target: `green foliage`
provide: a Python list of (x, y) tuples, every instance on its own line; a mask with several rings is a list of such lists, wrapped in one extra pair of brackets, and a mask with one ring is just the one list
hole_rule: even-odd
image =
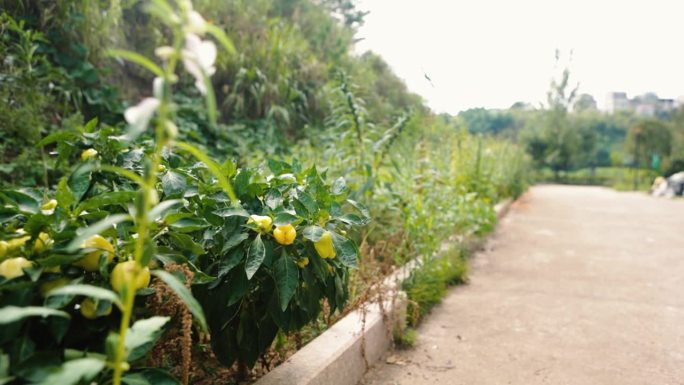
[(508, 129), (512, 128), (515, 123), (513, 116), (510, 112), (491, 111), (483, 108), (474, 108), (459, 113), (458, 117), (463, 119), (465, 125), (471, 133), (489, 134), (496, 135)]
[(407, 320), (408, 324), (415, 327), (420, 321), (435, 305), (439, 304), (446, 293), (448, 286), (466, 282), (468, 269), (466, 258), (466, 249), (450, 248), (440, 256), (425, 258), (421, 261), (421, 265), (412, 271), (408, 279), (403, 282), (402, 287), (408, 295)]
[(626, 152), (632, 156), (632, 164), (637, 167), (641, 167), (650, 165), (652, 156), (668, 157), (672, 152), (672, 133), (669, 127), (662, 121), (651, 119), (645, 119), (637, 122), (628, 132), (626, 143)]
[(0, 15), (0, 56), (4, 58), (0, 64), (0, 113), (3, 117), (0, 121), (0, 171), (3, 181), (28, 185), (36, 185), (44, 181), (41, 163), (41, 153), (34, 146), (41, 136), (49, 131), (52, 123), (50, 116), (61, 112), (59, 98), (52, 92), (53, 83), (63, 79), (63, 75), (54, 69), (47, 60), (44, 54), (39, 51), (40, 45), (47, 40), (42, 33), (29, 29), (23, 21), (17, 21), (5, 12)]
[(635, 169), (624, 167), (599, 167), (595, 168), (587, 168), (564, 172), (555, 175), (551, 170), (547, 169), (537, 170), (534, 174), (534, 180), (537, 182), (550, 182), (580, 185), (601, 185), (615, 188), (619, 190), (629, 190), (633, 188), (635, 177), (637, 182), (637, 189), (643, 191), (647, 191), (651, 186), (658, 173), (652, 170), (646, 169)]
[[(0, 190), (0, 263), (22, 257), (32, 263), (12, 279), (0, 278), (0, 307), (14, 315), (0, 333), (0, 363), (8, 361), (6, 373), (20, 382), (108, 382), (132, 384), (178, 384), (167, 371), (174, 362), (150, 369), (149, 352), (158, 341), (179, 334), (180, 321), (145, 304), (160, 287), (177, 298), (192, 316), (192, 342), (213, 353), (223, 365), (252, 366), (271, 346), (319, 321), (323, 306), (328, 316), (344, 311), (350, 295), (362, 295), (354, 285), (361, 246), (366, 258), (396, 264), (418, 256), (427, 257), (423, 271), (406, 284), (422, 312), (444, 292), (446, 285), (464, 281), (467, 268), (460, 251), (434, 259), (444, 241), (454, 234), (480, 236), (491, 230), (495, 222), (494, 204), (505, 197), (520, 195), (526, 187), (527, 158), (517, 146), (500, 139), (470, 135), (457, 120), (434, 116), (376, 54), (350, 55), (355, 30), (365, 16), (350, 1), (272, 0), (240, 1), (197, 0), (194, 8), (212, 17), (202, 41), (223, 46), (214, 68), (206, 68), (197, 76), (178, 49), (185, 45), (189, 2), (50, 2), (39, 0), (6, 7), (13, 17), (3, 16), (2, 52), (13, 59), (0, 64), (4, 78), (14, 88), (5, 112), (14, 118), (3, 126), (3, 137), (3, 172), (13, 175)], [(270, 229), (260, 228), (252, 215), (266, 216), (277, 226), (292, 224), (298, 234), (292, 245), (278, 244)], [(140, 115), (144, 103), (128, 108), (125, 121), (120, 96), (151, 96), (155, 106), (142, 124), (131, 120), (131, 115)], [(114, 263), (133, 262), (133, 276), (113, 291)], [(337, 256), (322, 259), (314, 245), (328, 230)], [(83, 246), (83, 242), (98, 234), (112, 244), (113, 253)], [(154, 289), (136, 286), (146, 267), (151, 270)], [(175, 55), (155, 55), (155, 47), (169, 44)], [(81, 262), (95, 253), (94, 268), (85, 271)], [(204, 332), (210, 335), (211, 347), (202, 345)], [(46, 287), (60, 284), (65, 286), (47, 293)]]
[(414, 347), (416, 343), (417, 339), (417, 332), (414, 328), (406, 327), (403, 331), (399, 332), (395, 332), (393, 336), (394, 342), (399, 348), (403, 348), (405, 349)]

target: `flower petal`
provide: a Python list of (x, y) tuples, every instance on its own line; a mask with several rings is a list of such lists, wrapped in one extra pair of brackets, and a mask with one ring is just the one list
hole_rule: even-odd
[(187, 30), (192, 33), (200, 35), (204, 35), (207, 30), (207, 24), (204, 18), (196, 11), (193, 10), (188, 13), (188, 21)]
[(207, 40), (203, 41), (196, 34), (188, 33), (185, 37), (185, 46), (182, 52), (183, 62), (186, 69), (196, 80), (195, 85), (202, 94), (206, 94), (206, 90), (204, 77), (213, 75), (216, 70), (214, 65), (217, 55), (217, 49), (214, 43)]
[(160, 103), (160, 102), (157, 98), (149, 97), (142, 100), (138, 105), (128, 108), (124, 113), (125, 120), (134, 128), (141, 131), (147, 128), (148, 123), (154, 114)]

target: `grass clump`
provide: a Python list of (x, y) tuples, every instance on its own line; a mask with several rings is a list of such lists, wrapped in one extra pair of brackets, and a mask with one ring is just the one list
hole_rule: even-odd
[(468, 268), (467, 259), (467, 247), (452, 247), (439, 256), (427, 259), (421, 266), (414, 270), (402, 286), (408, 297), (407, 316), (407, 323), (414, 327), (418, 325), (420, 321), (435, 305), (439, 304), (446, 294), (448, 286), (465, 283), (467, 279)]
[(414, 347), (416, 343), (417, 337), (417, 331), (413, 328), (407, 327), (400, 331), (395, 330), (394, 337), (395, 346), (401, 349), (406, 349)]

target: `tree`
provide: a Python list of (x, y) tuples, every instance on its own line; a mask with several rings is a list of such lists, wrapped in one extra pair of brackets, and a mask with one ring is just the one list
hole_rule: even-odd
[(483, 108), (473, 108), (459, 113), (458, 115), (464, 122), (468, 129), (471, 133), (498, 134), (505, 130), (513, 127), (515, 122), (513, 117), (509, 112), (505, 111), (488, 110)]
[(652, 157), (657, 156), (661, 158), (665, 158), (670, 156), (672, 152), (672, 133), (667, 124), (662, 121), (654, 119), (643, 119), (632, 126), (629, 130), (625, 147), (626, 153), (632, 155), (633, 159), (633, 164), (637, 167), (649, 167)]
[[(578, 84), (571, 88), (570, 81), (570, 69), (566, 66), (562, 71), (559, 80), (553, 79), (547, 94), (547, 101), (545, 117), (544, 136), (548, 144), (545, 156), (545, 162), (553, 171), (556, 178), (558, 178), (559, 171), (571, 169), (573, 157), (579, 145), (579, 137), (576, 131), (570, 128), (568, 116), (568, 112), (574, 101), (577, 94)], [(560, 61), (560, 53), (556, 50), (556, 60), (557, 66)]]
[(578, 112), (596, 110), (597, 108), (597, 104), (593, 96), (586, 94), (580, 94), (573, 106), (573, 111)]

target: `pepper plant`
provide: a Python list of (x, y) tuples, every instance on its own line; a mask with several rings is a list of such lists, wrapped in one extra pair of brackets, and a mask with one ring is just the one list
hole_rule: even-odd
[[(217, 116), (210, 78), (218, 50), (205, 36), (210, 34), (230, 52), (233, 46), (220, 30), (204, 21), (188, 1), (178, 1), (175, 8), (163, 0), (152, 0), (149, 8), (168, 28), (172, 44), (156, 49), (157, 62), (129, 51), (116, 51), (111, 54), (142, 66), (155, 74), (152, 96), (125, 110), (127, 130), (122, 136), (118, 129), (99, 125), (95, 119), (75, 130), (57, 132), (41, 140), (40, 146), (57, 148), (61, 160), (80, 159), (69, 176), (62, 179), (54, 191), (7, 189), (0, 191), (0, 240), (0, 383), (78, 384), (83, 382), (140, 384), (179, 383), (164, 370), (146, 367), (146, 356), (167, 327), (169, 318), (153, 314), (145, 305), (145, 297), (155, 292), (148, 285), (152, 279), (162, 281), (182, 300), (193, 315), (198, 333), (210, 333), (213, 350), (222, 363), (252, 366), (280, 331), (298, 330), (320, 313), (320, 300), (326, 298), (332, 311), (341, 309), (347, 298), (347, 270), (356, 266), (358, 252), (355, 244), (344, 235), (369, 221), (365, 207), (346, 197), (350, 190), (342, 178), (328, 185), (326, 173), (295, 161), (288, 163), (271, 159), (263, 169), (239, 169), (235, 162), (216, 163), (197, 147), (177, 140), (172, 92), (182, 75), (177, 68), (181, 62), (205, 100), (211, 125)], [(194, 274), (190, 291), (177, 276), (159, 267), (169, 264), (183, 264)]]

